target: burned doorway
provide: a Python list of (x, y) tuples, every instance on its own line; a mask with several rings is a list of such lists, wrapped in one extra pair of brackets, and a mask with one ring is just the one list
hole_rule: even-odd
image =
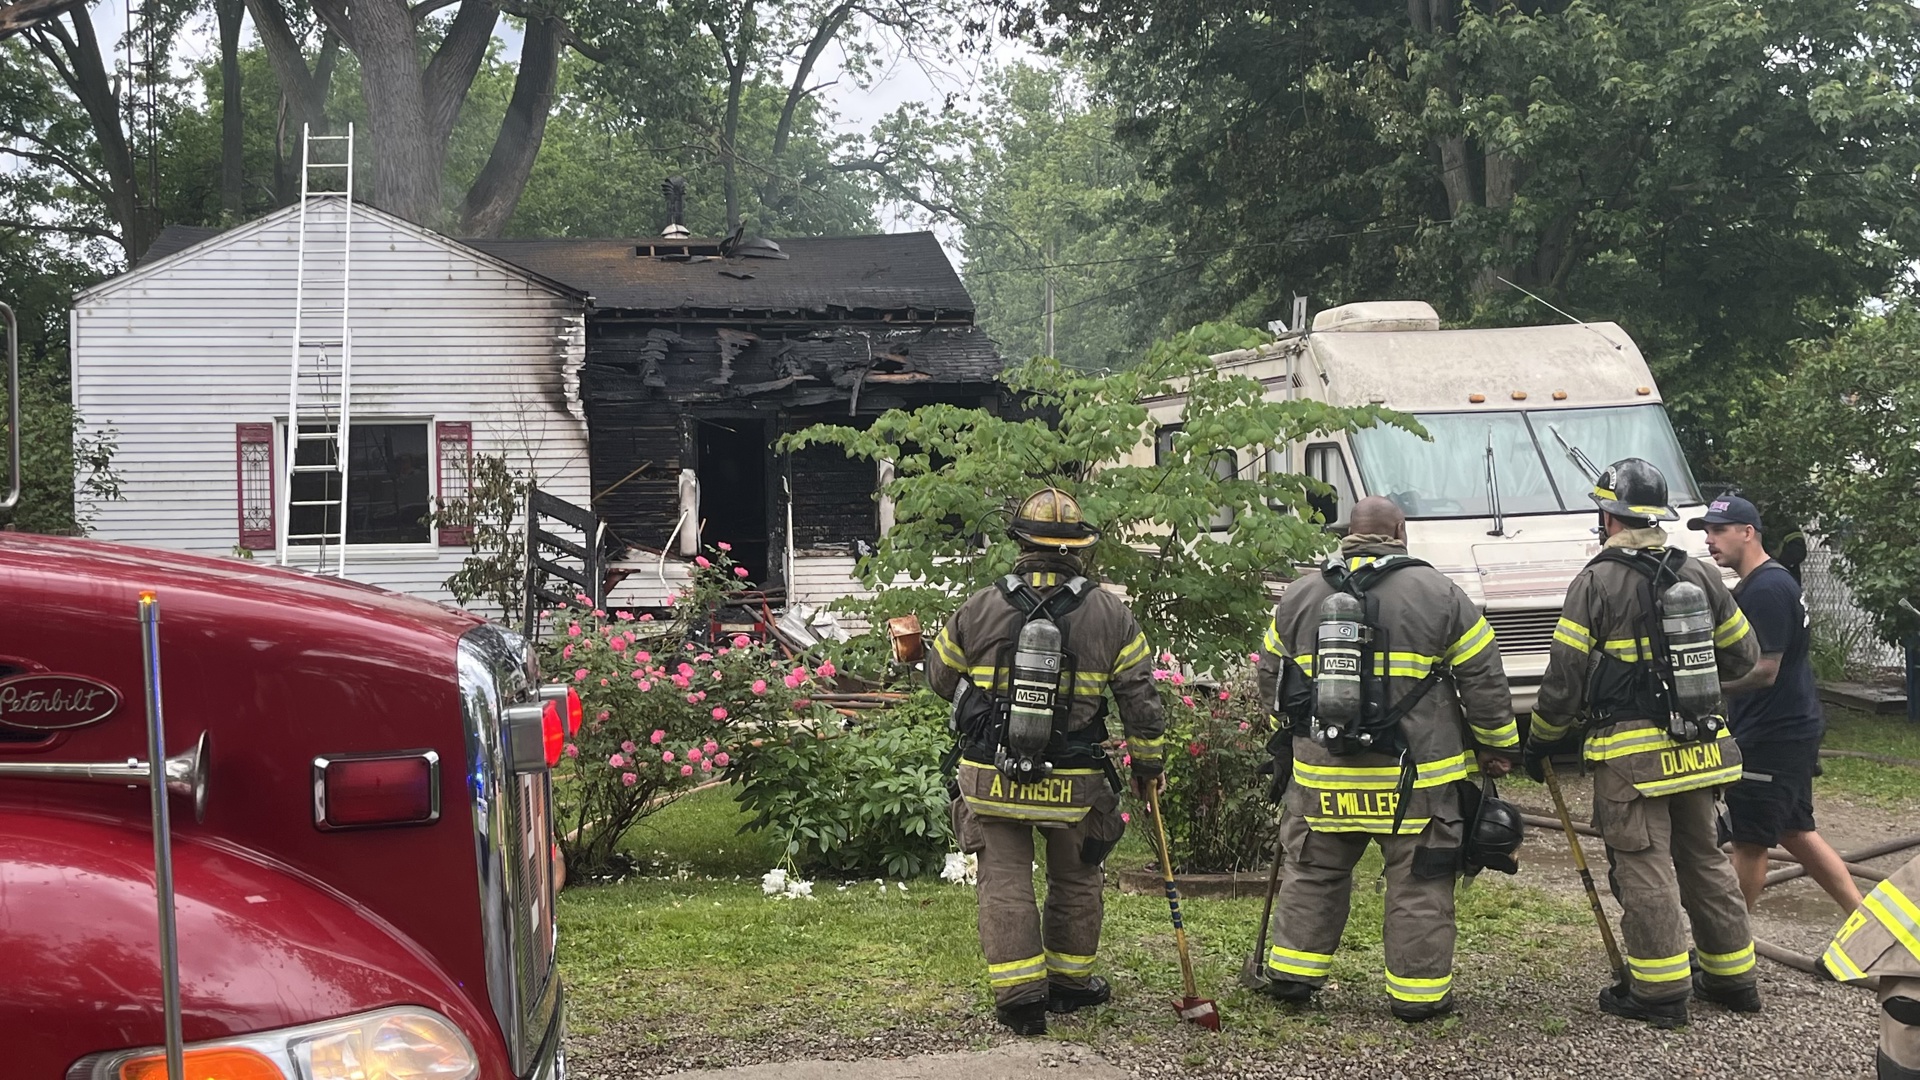
[(751, 582), (767, 583), (770, 551), (767, 424), (765, 420), (718, 418), (699, 420), (696, 424), (696, 448), (701, 495), (701, 514), (704, 520), (703, 547), (727, 542), (733, 560), (748, 570)]

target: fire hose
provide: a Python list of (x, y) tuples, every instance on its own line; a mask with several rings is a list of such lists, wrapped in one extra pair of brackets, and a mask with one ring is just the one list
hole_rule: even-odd
[[(1858, 879), (1875, 882), (1886, 879), (1887, 873), (1862, 864), (1869, 860), (1920, 847), (1920, 833), (1879, 843), (1839, 856), (1849, 873)], [(1753, 942), (1757, 954), (1809, 974), (1821, 974), (1820, 964), (1816, 957), (1757, 939)], [(1775, 848), (1768, 851), (1769, 860), (1790, 864), (1767, 874), (1765, 888), (1805, 876), (1805, 867), (1782, 849)], [(1555, 831), (1561, 830), (1563, 824), (1553, 816), (1523, 813), (1521, 819), (1528, 826)], [(1601, 838), (1599, 831), (1587, 825), (1575, 824), (1572, 829), (1581, 836)]]

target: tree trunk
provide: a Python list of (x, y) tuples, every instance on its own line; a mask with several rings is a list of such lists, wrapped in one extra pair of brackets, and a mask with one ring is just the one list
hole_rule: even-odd
[(753, 0), (745, 0), (742, 4), (739, 30), (730, 48), (723, 34), (719, 35), (727, 64), (729, 80), (720, 143), (723, 173), (723, 189), (726, 213), (725, 231), (730, 234), (738, 228), (741, 222), (737, 173), (737, 142), (744, 83), (756, 32)]
[(562, 46), (560, 21), (555, 18), (530, 19), (526, 24), (519, 69), (514, 90), (490, 155), (467, 195), (462, 216), (462, 235), (473, 237), (499, 236), (514, 212), (541, 147), (552, 100)]
[(412, 14), (397, 0), (372, 0), (354, 5), (350, 43), (360, 64), (363, 98), (369, 103), (368, 125), (374, 168), (371, 204), (410, 222), (433, 227), (439, 215), (446, 144), (444, 139), (435, 139)]
[(854, 10), (853, 0), (843, 0), (822, 19), (796, 67), (775, 129), (762, 199), (762, 206), (784, 208), (795, 185), (785, 174), (784, 155), (789, 144), (793, 125), (799, 106), (809, 92), (806, 84), (819, 59), (851, 17)]
[(302, 124), (309, 125), (315, 134), (327, 133), (325, 106), (331, 75), (331, 65), (327, 61), (329, 49), (337, 53), (337, 44), (330, 30), (322, 46), (322, 62), (328, 69), (323, 77), (309, 70), (301, 42), (293, 33), (279, 0), (243, 0), (280, 85), (287, 107), (286, 126), (291, 140), (297, 140)]
[(134, 154), (122, 124), (122, 100), (118, 94), (119, 80), (109, 78), (87, 7), (80, 6), (67, 13), (73, 28), (56, 19), (42, 24), (27, 36), (33, 47), (50, 60), (86, 111), (94, 134), (104, 175), (104, 201), (120, 232), (120, 242), (130, 263), (146, 250), (157, 230), (157, 214), (141, 206)]
[(238, 50), (245, 10), (244, 0), (216, 0), (215, 9), (219, 27), (222, 100), (221, 181), (221, 202), (223, 213), (235, 221), (243, 211), (244, 198), (243, 139), (244, 131), (241, 98), (241, 75)]

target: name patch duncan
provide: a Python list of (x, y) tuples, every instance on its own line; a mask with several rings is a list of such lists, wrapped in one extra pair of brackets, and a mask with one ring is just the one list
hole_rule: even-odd
[(22, 674), (0, 679), (0, 725), (26, 730), (53, 731), (77, 728), (104, 721), (118, 708), (121, 698), (117, 690), (110, 685), (82, 676), (59, 674)]
[(1723, 754), (1717, 743), (1704, 743), (1660, 752), (1660, 759), (1663, 777), (1668, 777), (1718, 768), (1723, 765)]

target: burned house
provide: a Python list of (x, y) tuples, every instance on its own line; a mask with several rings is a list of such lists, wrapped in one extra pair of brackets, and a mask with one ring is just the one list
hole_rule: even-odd
[(933, 235), (922, 233), (780, 240), (493, 240), (468, 242), (488, 254), (589, 296), (580, 392), (587, 418), (592, 506), (623, 553), (613, 564), (624, 577), (609, 602), (639, 606), (659, 605), (685, 578), (688, 559), (703, 547), (725, 542), (755, 581), (786, 590), (789, 600), (817, 603), (852, 592), (853, 563), (884, 527), (876, 467), (826, 446), (783, 455), (774, 449), (780, 437), (820, 422), (863, 427), (884, 411), (936, 403), (997, 408), (1002, 360), (975, 320), (973, 302)]

